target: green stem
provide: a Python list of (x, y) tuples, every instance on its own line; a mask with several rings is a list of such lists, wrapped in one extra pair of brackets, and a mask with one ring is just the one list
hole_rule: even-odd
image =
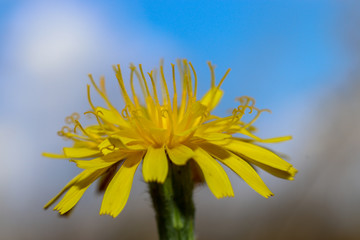
[(153, 205), (156, 212), (156, 216), (159, 235), (159, 240), (194, 240), (194, 206), (192, 198), (193, 186), (190, 165), (182, 166), (177, 166), (171, 163), (170, 163), (168, 176), (166, 180), (163, 184), (157, 183), (149, 183), (150, 194), (151, 194)]

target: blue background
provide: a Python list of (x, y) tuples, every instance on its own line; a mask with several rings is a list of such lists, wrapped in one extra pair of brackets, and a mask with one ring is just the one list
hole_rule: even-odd
[[(291, 234), (296, 239), (338, 239), (346, 234), (351, 240), (360, 236), (358, 214), (353, 207), (360, 198), (357, 172), (360, 168), (357, 159), (359, 146), (356, 136), (359, 131), (359, 94), (358, 73), (359, 5), (350, 1), (259, 1), (8, 1), (2, 0), (0, 4), (0, 144), (2, 171), (0, 178), (0, 230), (5, 239), (100, 239), (156, 239), (156, 228), (146, 188), (139, 173), (134, 183), (130, 199), (124, 211), (115, 219), (97, 216), (102, 198), (89, 189), (69, 219), (58, 218), (53, 211), (42, 211), (41, 207), (79, 171), (74, 165), (65, 161), (42, 158), (41, 151), (58, 152), (69, 143), (56, 136), (56, 132), (64, 125), (64, 118), (74, 112), (84, 113), (88, 108), (86, 97), (87, 74), (92, 73), (96, 79), (105, 74), (110, 96), (119, 108), (123, 107), (111, 68), (113, 64), (121, 64), (126, 75), (130, 74), (127, 67), (130, 62), (143, 63), (146, 72), (158, 66), (160, 59), (164, 58), (166, 69), (178, 58), (186, 58), (192, 62), (198, 74), (200, 95), (206, 92), (210, 84), (210, 74), (206, 62), (210, 60), (216, 66), (216, 74), (218, 81), (228, 68), (232, 69), (222, 87), (225, 94), (215, 113), (224, 117), (236, 105), (235, 98), (244, 95), (255, 97), (259, 107), (272, 109), (272, 115), (265, 113), (257, 123), (260, 136), (271, 137), (290, 134), (294, 137), (293, 141), (270, 147), (290, 155), (291, 162), (300, 170), (295, 182), (287, 182), (273, 178), (262, 171), (260, 175), (277, 196), (268, 200), (262, 199), (233, 174), (229, 173), (236, 195), (234, 199), (216, 200), (206, 187), (199, 187), (194, 194), (197, 207), (197, 230), (199, 239), (247, 239), (286, 239)], [(96, 104), (104, 104), (93, 93)]]

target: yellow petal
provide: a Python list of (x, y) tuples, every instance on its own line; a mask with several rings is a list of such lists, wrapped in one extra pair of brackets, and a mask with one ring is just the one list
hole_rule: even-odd
[(210, 111), (214, 109), (219, 103), (223, 95), (223, 91), (221, 89), (214, 87), (216, 88), (211, 88), (203, 97), (200, 101), (203, 105), (207, 106)]
[(231, 135), (222, 133), (211, 132), (213, 133), (208, 133), (198, 134), (200, 135), (195, 134), (195, 136), (197, 136), (206, 140), (221, 140), (226, 139), (231, 137)]
[(230, 182), (226, 173), (220, 164), (205, 151), (201, 148), (197, 148), (194, 150), (195, 154), (193, 158), (200, 168), (210, 189), (214, 195), (218, 198), (227, 197), (233, 197), (234, 193)]
[(265, 139), (262, 139), (258, 142), (267, 143), (276, 143), (281, 142), (288, 141), (292, 139), (292, 136), (280, 136), (282, 137), (277, 137)]
[(201, 121), (202, 117), (203, 116), (207, 114), (208, 110), (207, 106), (206, 106), (199, 101), (194, 102), (196, 103), (191, 103), (186, 111), (186, 112), (183, 117), (179, 124), (178, 123), (177, 129), (187, 129), (189, 128), (189, 124), (191, 121), (191, 126), (197, 126), (200, 121)]
[(120, 115), (119, 113), (116, 113), (107, 109), (101, 107), (97, 107), (96, 109), (96, 113), (97, 111), (99, 117), (105, 121), (109, 123), (121, 126), (127, 126), (128, 124)]
[(105, 192), (100, 211), (100, 214), (107, 214), (113, 216), (111, 217), (115, 217), (120, 213), (124, 207), (128, 199), (130, 192), (135, 172), (137, 168), (140, 163), (143, 156), (143, 152), (139, 152), (133, 154), (125, 161), (111, 181)]
[(206, 113), (207, 111), (207, 107), (201, 101), (197, 101), (194, 103), (192, 103), (187, 111), (189, 112), (190, 117), (195, 118), (193, 119), (200, 117)]
[(155, 181), (160, 183), (164, 182), (167, 176), (168, 170), (168, 160), (163, 147), (159, 148), (154, 148), (150, 146), (148, 149), (143, 162), (143, 175), (144, 179), (146, 182)]
[(44, 207), (45, 208), (49, 207), (52, 204), (67, 190), (67, 192), (61, 201), (55, 206), (54, 210), (58, 210), (62, 215), (72, 209), (80, 199), (83, 194), (93, 181), (95, 181), (106, 169), (99, 169), (101, 170), (95, 169), (85, 170), (73, 179), (65, 186), (61, 192), (47, 203)]
[(64, 214), (71, 210), (77, 203), (80, 199), (84, 193), (90, 185), (90, 184), (85, 187), (80, 188), (76, 186), (72, 186), (67, 192), (62, 200), (55, 206), (54, 210), (60, 211), (59, 212), (60, 214)]
[[(167, 130), (161, 127), (160, 127), (152, 121), (144, 117), (138, 116), (139, 124), (141, 124), (144, 131), (145, 129), (147, 130), (145, 134), (151, 134), (150, 139), (154, 139), (159, 141), (160, 142), (164, 142), (166, 138), (166, 136)], [(150, 137), (145, 135), (144, 137)], [(156, 116), (155, 114), (154, 116)]]
[(52, 158), (69, 158), (67, 157), (63, 154), (56, 154), (44, 152), (43, 154), (42, 152), (42, 156)]
[(255, 163), (257, 162), (271, 167), (280, 170), (285, 171), (289, 171), (292, 167), (292, 165), (281, 158), (272, 152), (266, 149), (256, 145), (238, 140), (232, 139), (233, 140), (223, 141), (227, 143), (223, 145), (223, 147), (233, 152), (241, 157), (244, 156), (252, 162)]
[[(288, 180), (294, 180), (294, 177), (297, 172), (298, 172), (295, 168), (291, 167), (290, 168), (288, 171), (284, 171), (262, 164), (258, 162), (254, 162), (254, 166), (255, 165), (261, 168), (271, 174), (277, 177), (282, 178)], [(251, 161), (252, 160), (248, 160), (245, 156), (245, 160)]]
[(188, 147), (184, 145), (179, 145), (173, 148), (166, 148), (166, 150), (172, 162), (177, 165), (185, 165), (189, 159), (193, 157), (194, 153), (191, 148)]
[(124, 154), (123, 157), (115, 158), (97, 158), (90, 160), (71, 160), (71, 161), (76, 163), (77, 167), (84, 169), (89, 169), (93, 168), (98, 169), (108, 167), (123, 159), (125, 156)]
[(92, 141), (91, 142), (89, 141), (75, 141), (73, 145), (73, 148), (84, 148), (95, 149), (97, 147), (97, 143)]
[(93, 126), (89, 126), (85, 128), (86, 132), (87, 132), (94, 135), (102, 135), (106, 134), (106, 132), (102, 126), (96, 125), (91, 125)]
[(118, 149), (116, 145), (112, 142), (111, 142), (109, 138), (106, 138), (105, 140), (101, 142), (98, 146), (99, 152), (100, 150), (102, 154), (106, 155), (113, 152)]
[(54, 203), (61, 195), (77, 182), (81, 177), (89, 172), (90, 171), (83, 171), (66, 184), (64, 188), (54, 197), (44, 206), (44, 209), (46, 209)]
[(292, 137), (290, 136), (284, 136), (272, 138), (264, 139), (262, 139), (253, 134), (249, 131), (246, 129), (242, 127), (239, 127), (239, 129), (234, 129), (235, 131), (244, 135), (250, 137), (259, 142), (264, 143), (275, 143), (287, 141), (292, 139)]
[(251, 165), (244, 160), (234, 154), (233, 154), (221, 147), (214, 144), (204, 143), (199, 146), (219, 160), (231, 169), (236, 173), (258, 193), (266, 198), (274, 194), (271, 192)]
[(67, 158), (85, 158), (90, 157), (99, 156), (102, 154), (98, 151), (100, 150), (85, 148), (71, 148), (65, 147), (63, 148), (64, 154)]
[[(113, 138), (118, 139), (123, 145), (123, 147), (128, 149), (131, 150), (146, 150), (145, 143), (141, 138), (140, 140), (138, 135), (137, 138), (131, 138), (125, 133), (121, 133), (121, 137), (120, 135), (115, 135), (110, 138)], [(124, 136), (122, 135), (126, 135), (126, 137)]]

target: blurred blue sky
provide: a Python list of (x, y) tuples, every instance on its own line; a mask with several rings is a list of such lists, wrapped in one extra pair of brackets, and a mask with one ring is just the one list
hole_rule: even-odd
[[(59, 1), (32, 1), (0, 0), (0, 133), (0, 151), (2, 155), (4, 174), (0, 175), (0, 191), (6, 193), (0, 199), (0, 209), (7, 213), (15, 209), (19, 212), (11, 218), (20, 218), (13, 222), (21, 221), (21, 211), (29, 211), (41, 221), (52, 219), (52, 214), (40, 212), (41, 206), (75, 174), (77, 168), (69, 163), (41, 158), (42, 151), (58, 152), (66, 143), (55, 134), (63, 125), (65, 117), (75, 111), (82, 113), (88, 110), (86, 95), (87, 74), (92, 72), (97, 80), (100, 75), (106, 75), (110, 97), (118, 98), (118, 92), (111, 68), (112, 64), (121, 64), (125, 69), (130, 62), (143, 63), (147, 72), (157, 66), (162, 57), (167, 67), (178, 58), (186, 58), (193, 62), (199, 78), (199, 93), (205, 93), (210, 83), (210, 74), (206, 61), (216, 64), (216, 74), (219, 80), (228, 68), (233, 69), (222, 87), (225, 92), (224, 98), (215, 113), (220, 115), (237, 106), (233, 99), (246, 94), (255, 98), (259, 107), (272, 109), (274, 113), (259, 120), (259, 126), (263, 128), (262, 134), (270, 136), (286, 134), (305, 134), (302, 127), (315, 101), (329, 90), (342, 82), (350, 64), (349, 57), (341, 37), (344, 13), (342, 1), (279, 0), (219, 1)], [(297, 156), (294, 161), (297, 166), (301, 165), (301, 156)], [(7, 226), (0, 217), (0, 231)], [(32, 189), (38, 189), (35, 195)], [(13, 201), (20, 203), (16, 207)]]
[[(348, 61), (341, 42), (338, 38), (342, 5), (337, 1), (282, 1), (70, 1), (0, 1), (0, 108), (6, 110), (0, 112), (2, 118), (14, 122), (14, 116), (28, 115), (30, 121), (36, 122), (36, 115), (31, 113), (49, 108), (59, 110), (59, 115), (53, 115), (53, 120), (74, 111), (82, 111), (86, 103), (84, 87), (88, 82), (87, 73), (93, 73), (96, 78), (103, 74), (109, 79), (108, 84), (114, 83), (110, 65), (120, 63), (125, 69), (129, 62), (143, 63), (147, 71), (157, 66), (160, 58), (164, 58), (166, 63), (174, 62), (178, 58), (187, 58), (192, 61), (200, 77), (199, 92), (203, 93), (208, 89), (210, 73), (205, 62), (209, 60), (217, 65), (216, 74), (219, 79), (229, 66), (232, 70), (223, 86), (225, 94), (221, 104), (215, 113), (221, 115), (236, 105), (234, 98), (245, 94), (254, 97), (261, 108), (269, 108), (278, 113), (302, 102), (306, 105), (310, 95), (320, 95), (338, 81), (347, 69)], [(15, 117), (23, 124), (23, 119)]]
[[(206, 76), (202, 81), (208, 81), (206, 61), (210, 60), (218, 66), (218, 74), (222, 74), (226, 68), (231, 67), (233, 70), (229, 78), (238, 87), (227, 89), (228, 96), (243, 94), (251, 95), (260, 100), (267, 100), (275, 95), (280, 95), (286, 98), (292, 95), (313, 89), (321, 89), (332, 80), (331, 76), (339, 72), (346, 62), (335, 36), (335, 31), (339, 4), (334, 1), (294, 1), (101, 1), (70, 1), (41, 3), (41, 1), (33, 1), (36, 9), (43, 11), (54, 6), (61, 5), (84, 12), (91, 12), (92, 20), (100, 19), (110, 29), (114, 36), (122, 38), (128, 36), (121, 36), (123, 24), (134, 29), (136, 37), (141, 36), (138, 41), (146, 42), (147, 37), (152, 34), (160, 34), (180, 48), (179, 55), (164, 61), (171, 62), (177, 57), (185, 57), (193, 61), (201, 75)], [(31, 7), (32, 1), (3, 1), (0, 6), (0, 29), (2, 33), (8, 32), (15, 13), (24, 6)], [(158, 42), (160, 47), (156, 51), (160, 57), (168, 55), (167, 49), (161, 49), (162, 42)], [(7, 48), (6, 37), (3, 33), (0, 42), (1, 49)], [(137, 32), (139, 24), (143, 26), (148, 31), (142, 32)], [(1, 59), (2, 63), (6, 62), (6, 57), (2, 54)], [(113, 63), (121, 62), (114, 57)], [(149, 45), (145, 48), (153, 48), (156, 46)], [(123, 59), (120, 64), (128, 64)], [(119, 49), (118, 45), (113, 47), (114, 50)], [(136, 45), (131, 47), (136, 52)]]
[[(219, 79), (229, 66), (232, 70), (223, 86), (225, 94), (221, 104), (215, 113), (223, 116), (229, 108), (237, 107), (234, 98), (245, 94), (256, 98), (260, 108), (271, 108), (275, 114), (265, 120), (271, 119), (270, 126), (280, 121), (285, 124), (280, 133), (293, 129), (296, 123), (289, 123), (289, 115), (296, 115), (298, 108), (309, 108), (313, 97), (320, 95), (337, 82), (347, 69), (348, 61), (341, 42), (338, 38), (341, 6), (337, 1), (285, 1), (58, 1), (0, 1), (0, 107), (1, 127), (5, 129), (17, 129), (19, 135), (14, 134), (14, 139), (3, 140), (9, 145), (14, 145), (18, 138), (31, 140), (35, 134), (38, 140), (30, 149), (36, 152), (26, 162), (30, 167), (42, 150), (59, 150), (63, 141), (52, 142), (56, 132), (62, 126), (64, 117), (75, 111), (82, 112), (87, 110), (85, 86), (88, 82), (87, 73), (93, 73), (96, 78), (105, 73), (112, 97), (119, 95), (113, 80), (111, 65), (119, 63), (125, 68), (130, 62), (143, 63), (148, 72), (158, 65), (160, 59), (164, 58), (166, 63), (174, 62), (178, 58), (188, 58), (198, 71), (200, 92), (204, 94), (210, 83), (210, 75), (206, 62), (210, 60), (217, 65), (216, 74)], [(276, 134), (277, 128), (272, 127), (264, 132)], [(45, 130), (39, 134), (39, 129)]]
[(328, 80), (329, 69), (337, 68), (344, 63), (338, 44), (334, 38), (338, 5), (329, 1), (213, 1), (181, 1), (176, 3), (169, 1), (145, 1), (139, 5), (144, 6), (144, 15), (143, 19), (180, 41), (187, 51), (185, 54), (199, 65), (206, 59), (210, 59), (222, 68), (229, 66), (235, 69), (236, 81), (243, 83), (246, 90), (258, 97), (264, 96), (264, 99), (280, 94), (285, 97), (312, 88), (316, 88)]
[[(129, 62), (142, 63), (147, 72), (158, 65), (160, 59), (164, 58), (166, 63), (174, 62), (178, 58), (187, 58), (193, 62), (199, 77), (199, 93), (204, 93), (210, 84), (210, 75), (206, 62), (210, 60), (217, 65), (216, 74), (219, 79), (230, 66), (232, 71), (223, 85), (225, 95), (215, 114), (225, 115), (227, 110), (237, 107), (234, 98), (248, 94), (256, 99), (260, 108), (271, 108), (275, 114), (265, 117), (266, 122), (259, 121), (259, 127), (266, 126), (263, 135), (293, 134), (298, 124), (292, 121), (303, 114), (303, 109), (311, 108), (312, 98), (317, 96), (336, 83), (346, 69), (347, 63), (346, 55), (338, 38), (339, 13), (340, 5), (334, 1), (283, 1), (54, 1), (0, 1), (0, 127), (14, 133), (11, 138), (4, 137), (6, 156), (13, 156), (17, 142), (37, 138), (17, 155), (22, 160), (7, 164), (10, 170), (22, 164), (36, 169), (37, 164), (54, 164), (38, 156), (43, 151), (59, 151), (64, 142), (54, 134), (63, 126), (63, 118), (74, 111), (85, 112), (87, 108), (85, 86), (88, 82), (87, 73), (93, 73), (96, 78), (104, 74), (107, 78), (111, 96), (119, 96), (110, 65), (120, 63), (125, 69)], [(37, 178), (29, 172), (29, 179)], [(44, 177), (51, 173), (44, 171)], [(64, 175), (59, 171), (59, 178)]]
[[(331, 1), (175, 1), (134, 1), (135, 3), (128, 7), (138, 15), (137, 21), (146, 22), (149, 26), (165, 33), (180, 44), (184, 51), (181, 57), (186, 57), (194, 61), (201, 71), (206, 73), (204, 61), (209, 60), (217, 64), (222, 73), (227, 67), (233, 68), (231, 80), (240, 88), (231, 88), (227, 95), (249, 94), (261, 100), (267, 100), (279, 94), (285, 98), (312, 89), (320, 89), (331, 80), (331, 76), (345, 64), (339, 44), (334, 36), (337, 22), (339, 4)], [(120, 5), (111, 7), (115, 9)]]

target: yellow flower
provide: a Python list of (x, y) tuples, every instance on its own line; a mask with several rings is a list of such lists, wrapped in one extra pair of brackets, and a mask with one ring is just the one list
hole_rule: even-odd
[[(60, 192), (44, 206), (47, 208), (66, 192), (64, 196), (54, 209), (64, 214), (74, 207), (88, 187), (96, 180), (101, 177), (108, 180), (99, 214), (108, 214), (115, 217), (123, 210), (129, 196), (135, 172), (141, 162), (144, 181), (163, 183), (168, 175), (169, 164), (184, 165), (190, 162), (194, 173), (206, 182), (212, 193), (218, 198), (234, 196), (232, 186), (224, 169), (219, 163), (224, 164), (237, 174), (257, 192), (266, 198), (273, 195), (254, 169), (254, 165), (280, 178), (292, 180), (297, 170), (270, 150), (257, 145), (255, 143), (269, 143), (290, 140), (291, 136), (268, 139), (262, 139), (252, 134), (255, 129), (252, 125), (263, 111), (255, 107), (255, 100), (249, 97), (238, 97), (239, 105), (228, 117), (218, 117), (210, 113), (217, 106), (223, 94), (220, 88), (230, 69), (225, 74), (218, 84), (215, 83), (214, 67), (209, 63), (211, 74), (211, 89), (201, 98), (197, 99), (197, 76), (191, 62), (184, 60), (178, 62), (178, 66), (181, 85), (176, 84), (175, 75), (175, 67), (172, 63), (172, 82), (173, 94), (170, 93), (162, 65), (160, 67), (160, 84), (156, 83), (154, 71), (148, 73), (150, 81), (146, 81), (141, 64), (138, 70), (134, 65), (130, 65), (131, 73), (130, 78), (131, 94), (126, 90), (119, 64), (114, 69), (126, 107), (120, 112), (114, 107), (108, 98), (105, 88), (105, 81), (102, 77), (98, 87), (90, 74), (89, 77), (95, 89), (107, 104), (107, 108), (97, 107), (92, 103), (90, 96), (90, 85), (87, 86), (88, 100), (92, 110), (84, 114), (92, 114), (96, 117), (98, 124), (84, 127), (79, 123), (79, 115), (75, 114), (66, 118), (66, 122), (75, 126), (73, 130), (67, 126), (60, 131), (60, 135), (75, 142), (72, 148), (63, 148), (63, 154), (59, 155), (47, 153), (42, 154), (48, 157), (69, 158), (80, 168), (84, 170), (67, 184)], [(137, 79), (142, 91), (142, 98), (136, 93), (134, 77)], [(242, 119), (245, 114), (253, 115), (251, 122), (246, 122)], [(162, 94), (158, 94), (160, 89)]]

